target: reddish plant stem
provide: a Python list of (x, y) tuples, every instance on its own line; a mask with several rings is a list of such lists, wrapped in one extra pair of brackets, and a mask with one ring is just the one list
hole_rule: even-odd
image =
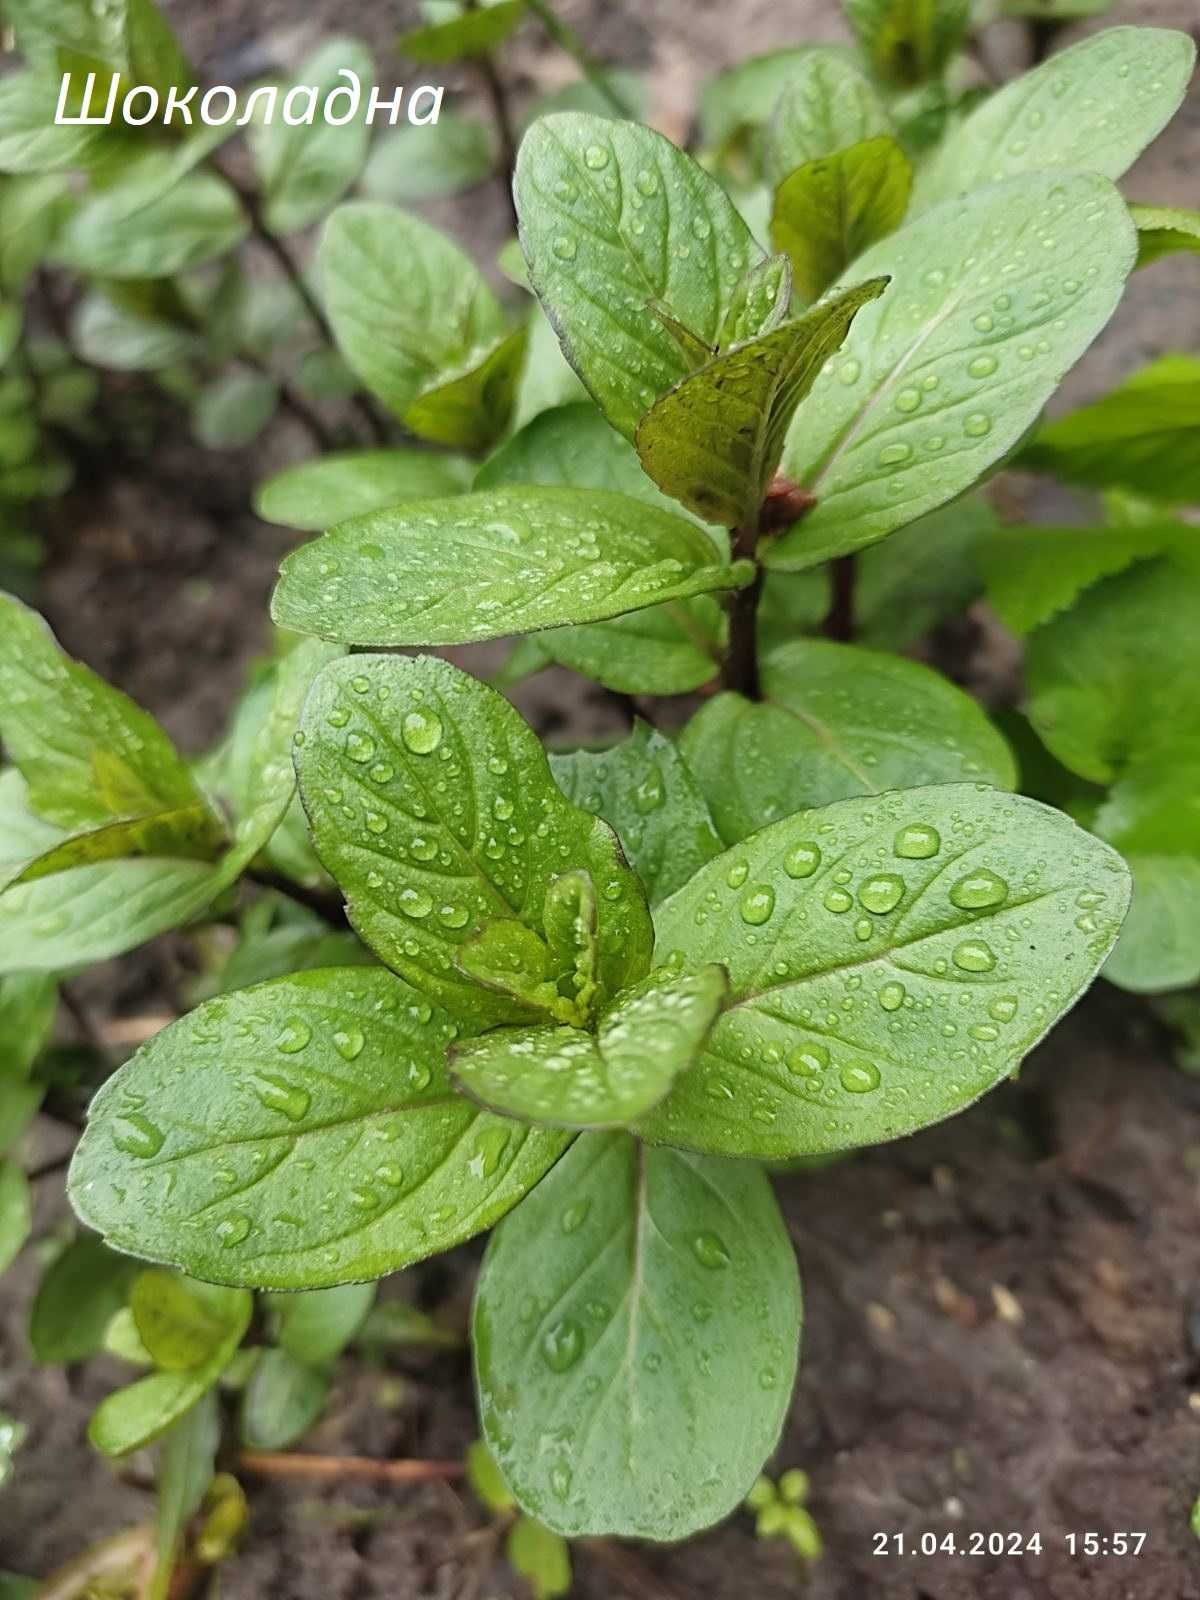
[(348, 1457), (282, 1452), (242, 1452), (236, 1463), (241, 1471), (261, 1477), (288, 1479), (336, 1478), (398, 1483), (456, 1480), (464, 1477), (465, 1469), (462, 1461), (408, 1459), (396, 1460), (361, 1457)]
[(750, 584), (734, 593), (730, 612), (729, 633), (729, 646), (721, 679), (725, 688), (739, 693), (750, 699), (758, 699), (760, 694), (757, 641), (757, 615), (765, 574), (756, 559), (758, 532), (756, 524), (733, 531), (733, 557), (755, 561), (755, 574)]

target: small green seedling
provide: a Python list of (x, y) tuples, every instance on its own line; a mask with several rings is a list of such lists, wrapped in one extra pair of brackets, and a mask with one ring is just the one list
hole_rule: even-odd
[(757, 1479), (745, 1501), (746, 1508), (755, 1514), (756, 1533), (760, 1539), (784, 1537), (803, 1561), (810, 1562), (820, 1559), (823, 1552), (823, 1545), (817, 1524), (805, 1505), (810, 1490), (807, 1473), (795, 1468), (785, 1472), (775, 1485), (764, 1475)]

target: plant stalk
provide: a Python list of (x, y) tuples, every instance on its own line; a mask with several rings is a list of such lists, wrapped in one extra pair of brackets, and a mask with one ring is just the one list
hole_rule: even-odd
[(620, 119), (635, 119), (636, 113), (612, 84), (606, 71), (590, 52), (581, 37), (555, 13), (548, 0), (527, 0), (528, 9), (536, 15), (551, 39), (574, 60), (580, 70)]
[(480, 79), (488, 98), (500, 146), (500, 162), (498, 175), (514, 230), (518, 227), (518, 216), (512, 184), (517, 154), (517, 140), (507, 90), (492, 55), (482, 55), (476, 63)]
[(259, 1476), (283, 1479), (332, 1478), (350, 1480), (402, 1483), (459, 1479), (465, 1475), (463, 1462), (446, 1460), (395, 1460), (361, 1457), (346, 1457), (286, 1452), (243, 1452), (236, 1461), (240, 1471)]
[(755, 562), (755, 575), (750, 584), (734, 593), (730, 612), (729, 643), (722, 678), (724, 688), (740, 693), (751, 700), (760, 698), (760, 686), (757, 639), (757, 617), (765, 576), (764, 571), (756, 556), (758, 537), (757, 524), (735, 530), (733, 537), (733, 555), (739, 559), (748, 559)]
[(256, 867), (242, 875), (246, 880), (265, 890), (280, 894), (309, 909), (336, 930), (344, 930), (350, 926), (344, 906), (339, 898), (294, 882), (282, 874)]
[(856, 632), (855, 608), (857, 573), (857, 556), (852, 553), (834, 559), (830, 564), (831, 586), (831, 603), (822, 628), (825, 637), (838, 642), (852, 642)]

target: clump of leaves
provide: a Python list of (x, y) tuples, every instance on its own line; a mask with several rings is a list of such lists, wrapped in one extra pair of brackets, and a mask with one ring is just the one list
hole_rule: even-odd
[[(1173, 114), (1194, 64), (1191, 40), (1164, 30), (1118, 28), (1087, 39), (986, 98), (954, 95), (966, 8), (854, 3), (855, 48), (802, 49), (747, 64), (705, 96), (703, 164), (648, 128), (585, 108), (533, 119), (515, 165), (521, 261), (504, 260), (536, 298), (514, 319), (468, 257), (426, 224), (377, 199), (333, 208), (320, 239), (321, 308), (345, 365), (389, 417), (443, 453), (389, 447), (323, 455), (261, 486), (262, 515), (322, 536), (286, 557), (271, 608), (280, 633), (219, 751), (189, 764), (147, 714), (63, 653), (18, 600), (0, 600), (0, 934), (1, 1006), (33, 1022), (0, 1033), (10, 1144), (40, 1103), (57, 978), (175, 927), (228, 924), (239, 885), (273, 894), (244, 915), (204, 998), (100, 1085), (71, 1167), (70, 1195), (85, 1234), (51, 1268), (34, 1309), (34, 1347), (73, 1360), (103, 1341), (151, 1370), (99, 1407), (92, 1437), (116, 1455), (164, 1436), (164, 1571), (212, 1473), (214, 1386), (237, 1384), (246, 1443), (277, 1448), (300, 1436), (324, 1403), (335, 1358), (366, 1325), (374, 1281), (493, 1227), (474, 1301), (472, 1344), (486, 1456), (517, 1508), (509, 1558), (549, 1595), (565, 1580), (561, 1539), (603, 1533), (680, 1540), (743, 1502), (782, 1430), (800, 1349), (801, 1295), (794, 1254), (763, 1163), (836, 1157), (950, 1117), (1005, 1080), (1101, 970), (1132, 989), (1177, 988), (1200, 979), (1197, 812), (1178, 740), (1196, 719), (1176, 669), (1197, 576), (1180, 508), (1194, 499), (1194, 364), (1172, 357), (1087, 411), (1042, 425), (1042, 407), (1115, 310), (1130, 271), (1191, 239), (1188, 220), (1126, 205), (1113, 183)], [(501, 685), (558, 662), (623, 696), (705, 694), (675, 739), (641, 721), (610, 749), (550, 753), (502, 690), (424, 650), (517, 636)], [(950, 678), (899, 653), (986, 585), (1003, 620), (1030, 634), (1028, 723), (1009, 722), (1018, 749)], [(1002, 529), (975, 490), (1012, 459), (1110, 493), (1102, 527)], [(412, 54), (491, 51), (523, 9), (493, 4), (409, 34)], [(788, 1474), (767, 1521), (811, 1557), (820, 1543)], [(11, 1163), (0, 1169), (8, 1253), (28, 1232), (26, 1179)], [(111, 232), (74, 219), (75, 257)]]

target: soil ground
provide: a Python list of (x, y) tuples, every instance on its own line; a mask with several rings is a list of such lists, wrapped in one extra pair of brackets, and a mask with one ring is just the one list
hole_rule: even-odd
[[(1140, 1005), (1101, 985), (1033, 1057), (1018, 1080), (951, 1124), (823, 1170), (780, 1176), (778, 1187), (806, 1281), (807, 1325), (800, 1383), (772, 1470), (804, 1466), (827, 1554), (806, 1574), (782, 1544), (758, 1541), (744, 1515), (681, 1548), (581, 1547), (575, 1557), (581, 1600), (767, 1600), (796, 1595), (839, 1600), (1200, 1600), (1200, 1548), (1188, 1530), (1188, 1509), (1200, 1489), (1200, 1083), (1173, 1068), (1166, 1042)], [(115, 464), (82, 484), (55, 514), (42, 603), (65, 644), (152, 708), (188, 750), (213, 740), (264, 637), (265, 602), (288, 537), (247, 513), (251, 484), (306, 449), (301, 434), (284, 423), (260, 449), (202, 457), (169, 422), (145, 465)], [(220, 1582), (223, 1600), (476, 1600), (518, 1593), (470, 1497), (442, 1484), (387, 1490), (338, 1483), (252, 1485), (251, 1536)], [(152, 1504), (138, 1466), (121, 1476), (92, 1456), (83, 1437), (88, 1413), (119, 1376), (104, 1360), (65, 1372), (31, 1366), (23, 1331), (38, 1260), (30, 1249), (0, 1295), (0, 1405), (30, 1424), (16, 1479), (0, 1500), (0, 1566), (43, 1576), (91, 1540), (148, 1517)], [(841, 36), (832, 0), (574, 2), (563, 7), (600, 51), (650, 73), (652, 117), (682, 135), (697, 83), (730, 60), (797, 39)], [(335, 1454), (449, 1458), (475, 1433), (468, 1360), (452, 1354), (394, 1359), (385, 1370), (343, 1361), (331, 1410), (303, 1447)], [(167, 7), (214, 81), (296, 60), (317, 36), (336, 28), (369, 38), (379, 57), (413, 8), (358, 0), (176, 0)], [(1200, 298), (1194, 265), (1181, 260), (1139, 274), (1117, 319), (1069, 380), (1062, 404), (1092, 395), (1164, 349), (1200, 349)], [(102, 1026), (163, 1013), (188, 965), (184, 941), (167, 939), (91, 977), (87, 992)], [(1200, 147), (1200, 91), (1124, 185), (1138, 200), (1195, 205)], [(538, 679), (521, 703), (543, 732), (569, 743), (617, 732), (620, 720), (606, 699), (557, 671)], [(405, 1293), (463, 1324), (479, 1250), (470, 1247), (404, 1276)], [(499, 199), (483, 191), (432, 213), (486, 262), (507, 232)], [(1040, 1533), (1042, 1554), (1000, 1559), (921, 1554), (921, 1534)], [(1146, 1532), (1139, 1557), (1071, 1557), (1066, 1534)], [(1113, 20), (1198, 25), (1197, 0), (1129, 0)], [(509, 66), (522, 90), (553, 84), (561, 64), (530, 42), (517, 42)], [(38, 1184), (38, 1225), (48, 1235), (63, 1219), (60, 1179)], [(905, 1535), (911, 1554), (874, 1556), (874, 1532)], [(54, 1153), (55, 1130), (38, 1128), (38, 1156)], [(1018, 50), (1020, 38), (1000, 31), (996, 53)]]

